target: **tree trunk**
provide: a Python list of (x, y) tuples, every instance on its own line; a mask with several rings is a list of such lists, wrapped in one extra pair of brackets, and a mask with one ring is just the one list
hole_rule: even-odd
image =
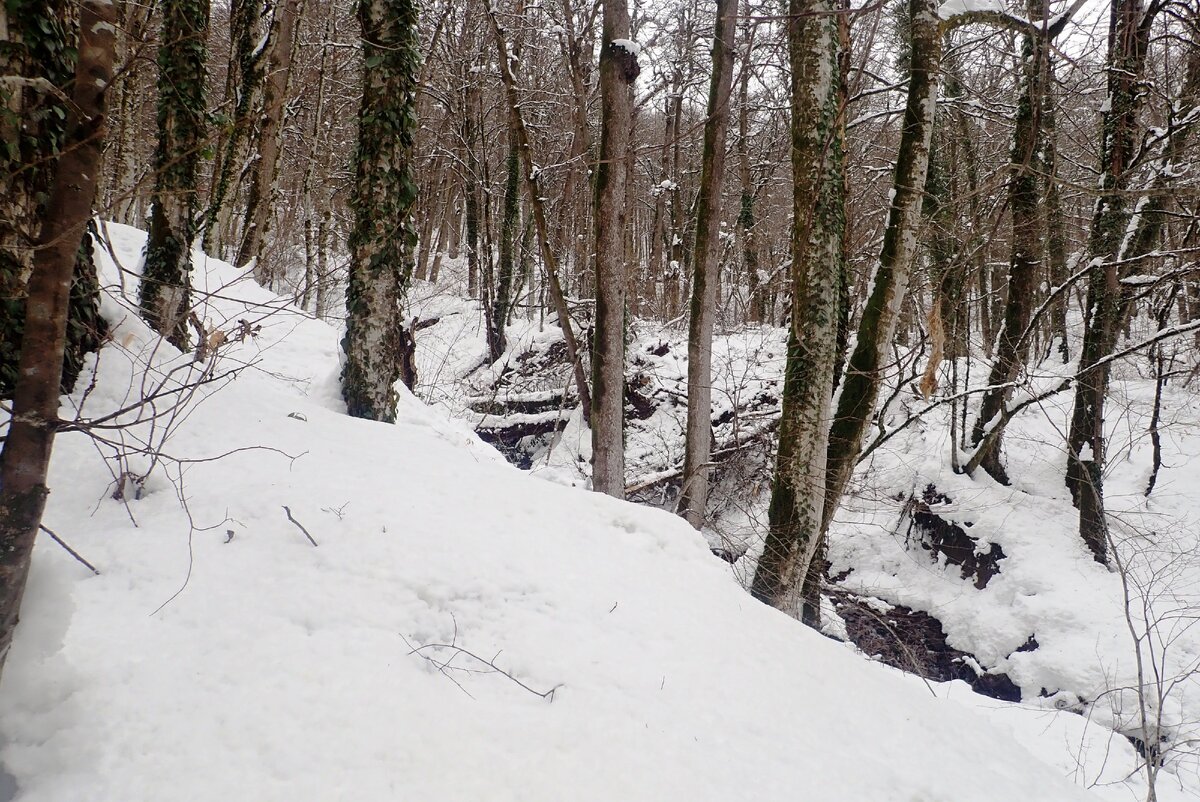
[(894, 336), (898, 315), (906, 292), (915, 255), (923, 189), (927, 175), (943, 35), (939, 29), (936, 0), (909, 0), (912, 37), (908, 94), (893, 183), (892, 200), (871, 292), (859, 321), (856, 344), (846, 369), (830, 434), (822, 528), (827, 529), (849, 483), (881, 387), (885, 354)]
[(159, 57), (158, 143), (155, 158), (156, 181), (152, 202), (151, 223), (146, 248), (140, 292), (141, 313), (149, 325), (182, 351), (188, 348), (187, 314), (190, 309), (191, 246), (196, 232), (197, 180), (203, 146), (207, 139), (206, 122), (205, 67), (209, 17), (209, 0), (165, 0)]
[(768, 535), (750, 591), (757, 599), (789, 612), (801, 613), (801, 592), (824, 528), (826, 468), (842, 289), (845, 206), (843, 164), (844, 118), (842, 112), (839, 24), (835, 0), (792, 0), (789, 9), (788, 47), (792, 78), (791, 99), (791, 147), (793, 182), (792, 264), (790, 286), (792, 308), (775, 471), (768, 514)]
[(412, 170), (412, 148), (417, 126), (414, 113), (420, 57), (416, 0), (364, 0), (358, 7), (364, 62), (355, 181), (352, 202), (354, 221), (348, 244), (352, 256), (346, 297), (347, 328), (343, 346), (347, 357), (340, 380), (349, 415), (389, 422), (395, 419), (397, 396), (394, 385), (401, 376), (401, 300), (412, 273), (411, 253), (416, 239), (410, 214), (418, 193)]
[[(1061, 183), (1058, 173), (1058, 134), (1055, 105), (1053, 59), (1047, 54), (1047, 83), (1043, 90), (1044, 106), (1042, 123), (1045, 134), (1043, 150), (1044, 156), (1046, 227), (1047, 232), (1046, 255), (1048, 262), (1048, 282), (1051, 289), (1062, 286), (1068, 279), (1067, 234), (1067, 218), (1063, 207)], [(1049, 337), (1050, 347), (1057, 353), (1064, 364), (1069, 361), (1070, 355), (1067, 330), (1067, 316), (1069, 295), (1063, 291), (1050, 304)]]
[(263, 93), (263, 108), (257, 145), (258, 157), (253, 164), (247, 201), (243, 237), (235, 262), (236, 266), (243, 267), (255, 260), (255, 279), (264, 286), (273, 287), (277, 275), (264, 257), (267, 235), (273, 211), (272, 198), (281, 150), (283, 122), (295, 43), (295, 33), (303, 0), (284, 0), (278, 5), (272, 25), (272, 43)]
[(226, 209), (226, 203), (233, 177), (240, 175), (247, 141), (254, 126), (252, 114), (257, 105), (264, 80), (264, 61), (273, 41), (269, 35), (280, 33), (272, 26), (267, 26), (268, 7), (260, 0), (234, 0), (230, 6), (230, 31), (233, 49), (229, 63), (228, 84), (231, 96), (236, 99), (222, 147), (218, 147), (209, 201), (203, 224), (203, 248), (205, 252), (220, 255), (220, 244), (217, 239), (219, 218)]
[[(1045, 232), (1042, 227), (1044, 217), (1040, 214), (1039, 177), (1041, 171), (1042, 111), (1045, 107), (1046, 65), (1048, 41), (1045, 33), (1029, 31), (1024, 35), (1021, 80), (1009, 167), (1008, 200), (1011, 222), (1011, 247), (1006, 304), (988, 381), (989, 388), (982, 397), (979, 414), (972, 432), (972, 446), (987, 449), (971, 458), (999, 483), (1009, 484), (1002, 457), (1002, 432), (997, 432), (983, 443), (989, 428), (1002, 425), (999, 415), (1011, 393), (1011, 385), (1025, 363), (1028, 351), (1027, 327), (1029, 322), (1044, 252)], [(1033, 0), (1028, 10), (1031, 14), (1040, 13), (1040, 2)]]
[[(578, 343), (571, 325), (571, 320), (559, 279), (559, 274), (550, 236), (536, 168), (534, 164), (531, 145), (516, 92), (515, 75), (505, 67), (501, 72), (508, 99), (513, 131), (516, 136), (526, 177), (526, 184), (547, 283), (563, 335), (568, 358), (572, 363), (576, 385), (585, 421), (590, 418), (591, 398)], [(485, 7), (492, 28), (500, 54), (507, 53), (506, 39), (488, 2)], [(471, 217), (468, 205), (468, 242), (470, 243)]]
[(488, 336), (489, 355), (492, 362), (499, 360), (506, 349), (505, 328), (513, 301), (515, 270), (515, 254), (519, 221), (519, 150), (515, 124), (510, 121), (508, 154), (505, 162), (506, 178), (501, 221), (498, 266), (492, 301), (493, 308)]
[(463, 100), (462, 137), (464, 145), (466, 171), (464, 178), (465, 216), (465, 233), (468, 268), (468, 296), (475, 299), (480, 296), (479, 279), (479, 188), (480, 181), (478, 160), (476, 154), (476, 135), (473, 114), (478, 102), (479, 88), (472, 76), (468, 76), (464, 91)]
[[(4, 208), (0, 216), (0, 398), (12, 398), (17, 378), (25, 314), (26, 289), (35, 261), (35, 243), (55, 176), (56, 161), (66, 144), (68, 108), (64, 98), (41, 87), (27, 86), (0, 93), (18, 125), (0, 124), (0, 197)], [(55, 87), (68, 87), (75, 72), (77, 3), (59, 3), (28, 5), (11, 25), (3, 18), (8, 47), (0, 71)], [(89, 238), (85, 238), (77, 253), (70, 299), (61, 389), (69, 393), (82, 368), (84, 354), (97, 349), (105, 327), (99, 316), (99, 291)], [(0, 9), (0, 18), (9, 12)]]
[(1129, 220), (1127, 193), (1131, 163), (1137, 147), (1138, 115), (1141, 103), (1141, 86), (1150, 27), (1141, 0), (1112, 0), (1107, 63), (1108, 75), (1108, 98), (1102, 121), (1101, 162), (1101, 193), (1094, 210), (1088, 246), (1090, 263), (1085, 313), (1086, 323), (1068, 442), (1066, 482), (1080, 515), (1080, 535), (1098, 562), (1107, 563), (1108, 532), (1104, 509), (1102, 479), (1105, 462), (1104, 410), (1110, 364), (1103, 361), (1114, 350), (1120, 326), (1121, 291), (1116, 261)]
[(45, 483), (58, 415), (61, 374), (67, 338), (68, 303), (76, 255), (90, 217), (102, 168), (104, 123), (104, 93), (112, 80), (115, 39), (115, 12), (111, 0), (82, 0), (76, 73), (64, 149), (56, 166), (55, 177), (35, 250), (33, 271), (29, 281), (24, 336), (9, 428), (0, 455), (0, 672), (10, 649), (28, 573), (33, 546), (49, 491)]
[(718, 283), (722, 189), (734, 60), (734, 40), (737, 0), (717, 0), (716, 19), (712, 50), (712, 71), (705, 127), (698, 203), (688, 345), (688, 406), (686, 424), (684, 470), (677, 510), (693, 527), (700, 528), (706, 516), (712, 426), (711, 383), (712, 342)]
[[(764, 306), (759, 284), (759, 269), (758, 246), (755, 230), (755, 191), (750, 164), (750, 121), (749, 88), (752, 66), (754, 26), (748, 22), (743, 33), (745, 52), (740, 72), (739, 89), (739, 117), (737, 149), (738, 155), (738, 171), (741, 188), (738, 222), (743, 252), (743, 268), (747, 286), (747, 317), (749, 322), (760, 323), (764, 321)], [(748, 18), (750, 14), (749, 0), (745, 1), (743, 15)]]
[(629, 41), (630, 27), (626, 0), (603, 0), (603, 42), (599, 63), (599, 79), (602, 99), (600, 152), (596, 175), (595, 232), (595, 284), (596, 310), (592, 357), (592, 408), (591, 412), (593, 489), (623, 499), (624, 493), (623, 415), (624, 411), (624, 326), (626, 283), (626, 266), (623, 260), (627, 205), (627, 151), (630, 145), (630, 125), (633, 103), (632, 86), (640, 71), (636, 46)]

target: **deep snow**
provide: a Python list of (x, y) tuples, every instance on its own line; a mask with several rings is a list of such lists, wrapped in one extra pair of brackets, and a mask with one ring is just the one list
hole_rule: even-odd
[[(195, 279), (211, 293), (201, 316), (211, 328), (262, 322), (258, 336), (225, 346), (217, 370), (246, 365), (235, 381), (202, 387), (182, 417), (103, 436), (151, 444), (183, 462), (159, 461), (138, 500), (112, 500), (117, 463), (85, 434), (65, 433), (56, 441), (46, 522), (102, 571), (94, 577), (50, 541), (39, 540), (18, 635), (0, 693), (4, 767), (17, 779), (20, 802), (171, 800), (655, 800), (818, 799), (835, 802), (985, 802), (1089, 799), (1084, 786), (1118, 781), (1132, 765), (1128, 743), (1072, 714), (994, 704), (955, 684), (935, 688), (876, 664), (751, 599), (701, 536), (672, 515), (532, 478), (507, 465), (466, 427), (403, 392), (397, 424), (383, 425), (346, 418), (336, 391), (338, 331), (297, 312), (224, 263), (202, 259)], [(85, 376), (63, 414), (83, 400), (83, 417), (95, 418), (136, 398), (145, 379), (191, 361), (151, 336), (115, 288), (119, 273), (101, 252), (102, 274), (112, 290), (103, 310), (117, 325), (90, 387)], [(463, 654), (441, 673), (411, 647), (451, 642), (491, 661), (547, 700)], [(136, 264), (142, 233), (111, 224), (114, 250), (126, 269)], [(1129, 799), (1137, 786), (1097, 787), (1111, 799)], [(284, 513), (285, 504), (320, 545), (314, 548)], [(145, 472), (150, 457), (134, 454), (123, 468)], [(447, 649), (422, 652), (449, 660)]]

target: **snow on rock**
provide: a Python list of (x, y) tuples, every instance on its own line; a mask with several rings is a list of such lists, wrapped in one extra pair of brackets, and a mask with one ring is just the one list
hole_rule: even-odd
[[(246, 318), (263, 328), (226, 352), (224, 364), (249, 364), (234, 383), (207, 387), (162, 445), (172, 456), (203, 461), (160, 464), (138, 500), (112, 500), (113, 469), (84, 434), (66, 433), (56, 441), (46, 522), (102, 570), (94, 577), (51, 542), (39, 541), (20, 628), (4, 676), (2, 762), (18, 783), (17, 802), (113, 802), (131, 800), (523, 800), (723, 800), (818, 796), (831, 802), (1060, 802), (1093, 797), (1071, 781), (1058, 752), (1026, 737), (1048, 726), (993, 724), (985, 712), (875, 664), (751, 599), (693, 530), (675, 516), (531, 478), (500, 462), (469, 430), (403, 392), (398, 422), (386, 425), (347, 418), (336, 395), (338, 331), (297, 312), (222, 262), (199, 259), (196, 279), (213, 292), (201, 317), (218, 327)], [(104, 313), (119, 325), (102, 354), (84, 414), (95, 416), (128, 401), (147, 367), (158, 375), (191, 360), (158, 343), (131, 311), (132, 283), (123, 295), (111, 286)], [(112, 225), (115, 250), (128, 265), (137, 262), (138, 232)], [(320, 544), (314, 548), (284, 513), (284, 505)], [(503, 674), (464, 653), (428, 645), (450, 643), (503, 669)], [(101, 257), (104, 281), (117, 283), (111, 260)], [(125, 436), (158, 436), (141, 424)]]

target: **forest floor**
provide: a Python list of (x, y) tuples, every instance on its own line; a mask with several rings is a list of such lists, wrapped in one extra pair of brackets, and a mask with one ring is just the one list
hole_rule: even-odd
[[(1160, 743), (1149, 750), (1167, 764), (1162, 780), (1200, 796), (1200, 621), (1200, 411), (1194, 404), (1195, 343), (1183, 337), (1170, 345), (1157, 425), (1161, 465), (1147, 495), (1155, 453), (1150, 431), (1157, 380), (1144, 351), (1118, 364), (1113, 373), (1105, 493), (1112, 521), (1113, 570), (1097, 564), (1077, 534), (1078, 516), (1064, 482), (1066, 438), (1073, 393), (1054, 393), (1012, 420), (1004, 440), (1011, 485), (996, 483), (981, 470), (969, 477), (952, 468), (951, 416), (958, 416), (958, 431), (970, 431), (976, 405), (947, 405), (952, 368), (957, 371), (957, 393), (976, 392), (986, 384), (986, 360), (943, 365), (940, 393), (926, 400), (916, 388), (925, 364), (922, 346), (896, 347), (899, 380), (893, 379), (850, 493), (831, 527), (824, 632), (856, 645), (863, 654), (936, 682), (964, 681), (977, 692), (1028, 708), (1069, 711), (1125, 735), (1142, 751), (1147, 729), (1159, 731)], [(570, 375), (554, 324), (514, 318), (508, 352), (496, 365), (479, 365), (485, 342), (479, 308), (441, 286), (420, 285), (414, 294), (413, 315), (438, 322), (423, 333), (418, 352), (429, 380), (417, 392), (497, 445), (513, 463), (555, 482), (584, 486), (588, 479), (588, 434), (562, 399)], [(713, 348), (713, 438), (717, 465), (704, 536), (741, 584), (748, 585), (762, 547), (787, 330), (770, 326), (742, 326), (717, 335)], [(629, 344), (626, 451), (629, 498), (672, 511), (681, 483), (686, 412), (687, 334), (684, 320), (666, 327), (635, 320)], [(1055, 356), (1037, 363), (1015, 401), (1061, 386), (1076, 368)], [(1129, 336), (1134, 340), (1154, 334), (1153, 321), (1135, 321)]]
[[(206, 295), (199, 317), (213, 351), (199, 362), (164, 345), (139, 321), (132, 303), (142, 232), (110, 225), (112, 254), (99, 254), (113, 336), (62, 411), (93, 421), (135, 405), (87, 432), (65, 432), (56, 441), (45, 524), (100, 570), (95, 575), (47, 537), (39, 540), (17, 639), (5, 670), (0, 758), (22, 802), (200, 800), (703, 800), (817, 796), (839, 802), (981, 802), (1145, 798), (1136, 750), (1102, 710), (1129, 704), (1119, 689), (1131, 653), (1118, 576), (1097, 567), (1073, 541), (1070, 507), (1042, 453), (1055, 440), (1024, 418), (1011, 433), (1013, 488), (951, 473), (932, 418), (874, 452), (836, 529), (830, 558), (845, 594), (882, 613), (897, 604), (937, 614), (950, 645), (1020, 686), (1020, 704), (986, 698), (961, 681), (934, 682), (891, 668), (750, 599), (740, 581), (753, 564), (759, 500), (745, 488), (704, 538), (670, 513), (583, 491), (586, 440), (550, 375), (495, 393), (504, 366), (483, 366), (478, 308), (445, 295), (414, 291), (412, 315), (440, 321), (420, 332), (420, 400), (403, 391), (395, 426), (348, 419), (338, 394), (338, 330), (305, 315), (223, 262), (198, 258), (195, 280)], [(670, 475), (682, 457), (667, 421), (680, 421), (681, 336), (645, 330), (630, 346), (648, 377), (637, 392), (652, 402), (630, 426), (630, 476), (644, 499), (670, 506)], [(766, 469), (747, 443), (767, 439), (781, 333), (759, 328), (722, 339), (731, 373), (747, 383), (722, 390), (716, 438), (732, 451), (718, 495)], [(1144, 454), (1131, 446), (1108, 487), (1134, 537), (1182, 550), (1191, 479), (1182, 463), (1199, 443), (1180, 395), (1163, 448), (1168, 465), (1150, 502), (1135, 499)], [(931, 513), (968, 531), (982, 553), (997, 543), (1005, 552), (985, 587), (922, 545), (898, 516)], [(552, 326), (514, 325), (510, 364), (555, 359)], [(529, 415), (526, 443), (501, 444), (513, 462), (524, 452), (537, 479), (512, 467), (472, 429), (507, 429), (512, 415)], [(1159, 783), (1163, 802), (1196, 798), (1195, 774), (1179, 759)], [(560, 437), (541, 435), (556, 391), (564, 417)], [(1181, 665), (1195, 642), (1186, 631), (1167, 652)], [(1121, 383), (1133, 408), (1144, 386)], [(1165, 522), (1151, 538), (1141, 514)], [(153, 409), (134, 403), (157, 391)]]

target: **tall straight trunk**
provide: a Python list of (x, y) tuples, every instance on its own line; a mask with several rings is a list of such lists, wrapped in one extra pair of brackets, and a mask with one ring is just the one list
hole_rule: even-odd
[(328, 259), (329, 230), (332, 212), (328, 204), (323, 211), (317, 227), (317, 275), (314, 314), (318, 320), (323, 320), (328, 312), (329, 291), (332, 280)]
[[(755, 191), (750, 164), (750, 121), (749, 86), (751, 74), (754, 27), (748, 23), (745, 28), (744, 54), (739, 78), (738, 127), (737, 151), (738, 159), (738, 173), (741, 189), (738, 219), (743, 255), (742, 259), (748, 294), (747, 317), (750, 322), (761, 323), (764, 318), (763, 298), (759, 286), (759, 274), (758, 244), (756, 239), (754, 202)], [(745, 0), (743, 15), (749, 17), (750, 13), (749, 0)]]
[[(537, 170), (534, 164), (531, 144), (516, 93), (515, 77), (507, 65), (500, 71), (506, 90), (513, 131), (516, 138), (526, 180), (526, 185), (548, 290), (558, 318), (569, 360), (572, 364), (577, 390), (585, 420), (590, 418), (591, 397), (577, 339), (572, 328), (569, 313), (559, 279), (559, 273), (549, 231)], [(506, 41), (489, 1), (485, 6), (494, 34), (498, 50), (502, 54), (508, 53)], [(468, 243), (471, 238), (471, 216), (468, 204)]]
[(932, 392), (936, 385), (935, 373), (942, 359), (955, 359), (965, 355), (965, 264), (956, 251), (954, 235), (955, 210), (950, 183), (951, 162), (947, 152), (954, 143), (936, 138), (931, 145), (931, 157), (927, 177), (924, 210), (929, 232), (928, 251), (932, 296), (929, 308), (929, 333), (939, 353), (931, 356), (922, 389)]
[(506, 177), (501, 220), (498, 265), (492, 301), (493, 308), (488, 336), (489, 358), (494, 362), (500, 359), (506, 347), (505, 329), (514, 299), (514, 282), (516, 275), (516, 253), (520, 205), (519, 201), (520, 185), (519, 150), (517, 134), (513, 129), (516, 125), (510, 123), (508, 152), (505, 164)]
[(58, 158), (53, 183), (34, 251), (33, 271), (29, 280), (23, 341), (9, 427), (0, 454), (0, 672), (10, 649), (30, 565), (32, 550), (48, 496), (47, 475), (58, 415), (60, 382), (67, 337), (69, 295), (77, 254), (92, 212), (102, 165), (105, 112), (104, 94), (112, 80), (115, 39), (115, 11), (111, 0), (83, 0), (80, 4), (77, 66), (63, 152)]
[(268, 9), (262, 0), (235, 0), (230, 4), (231, 52), (228, 80), (229, 94), (235, 101), (223, 141), (218, 148), (213, 169), (213, 184), (203, 222), (203, 247), (205, 252), (217, 254), (219, 250), (217, 221), (226, 209), (226, 203), (234, 177), (240, 175), (245, 152), (245, 145), (254, 126), (253, 112), (257, 105), (264, 80), (264, 65), (271, 42), (269, 35), (279, 32), (272, 26), (266, 31)]
[(144, 192), (140, 182), (141, 160), (139, 155), (144, 134), (140, 113), (146, 88), (145, 65), (140, 52), (145, 46), (155, 6), (134, 0), (117, 0), (117, 53), (115, 60), (119, 65), (117, 126), (107, 138), (113, 147), (105, 156), (106, 165), (111, 169), (104, 202), (104, 214), (128, 225), (144, 225)]
[(630, 25), (626, 0), (603, 0), (603, 42), (599, 62), (599, 80), (602, 100), (600, 153), (596, 174), (595, 230), (595, 286), (596, 308), (592, 358), (592, 405), (591, 413), (593, 489), (620, 498), (624, 498), (624, 395), (626, 266), (624, 262), (624, 243), (627, 209), (627, 152), (629, 147), (633, 101), (632, 86), (640, 71), (636, 46), (629, 41)]
[(822, 529), (827, 529), (849, 483), (882, 383), (885, 356), (893, 338), (899, 313), (908, 285), (916, 250), (923, 191), (927, 175), (942, 48), (936, 0), (908, 0), (912, 39), (907, 100), (895, 169), (890, 209), (870, 294), (860, 318), (855, 345), (842, 380), (836, 412), (830, 430)]
[(767, 538), (750, 591), (756, 598), (781, 609), (800, 613), (801, 591), (822, 534), (826, 465), (840, 313), (845, 223), (844, 158), (844, 124), (841, 87), (841, 41), (836, 0), (792, 0), (789, 7), (788, 48), (791, 71), (791, 153), (793, 180), (792, 264), (790, 282), (792, 309), (775, 471), (769, 508)]
[[(1044, 32), (1031, 30), (1024, 35), (1021, 67), (1022, 71), (1009, 167), (1008, 201), (1011, 223), (1011, 247), (1005, 308), (988, 381), (989, 388), (982, 397), (979, 414), (972, 431), (972, 444), (979, 450), (971, 459), (1002, 485), (1009, 483), (1002, 456), (1003, 421), (998, 417), (1011, 393), (1011, 385), (1026, 361), (1028, 346), (1025, 330), (1029, 323), (1041, 267), (1045, 241), (1044, 218), (1040, 212), (1039, 177), (1041, 173), (1042, 111), (1045, 107), (1044, 91), (1047, 84), (1047, 48), (1050, 44)], [(1033, 0), (1029, 9), (1031, 16), (1040, 13), (1040, 2)]]
[(718, 254), (720, 247), (721, 204), (734, 56), (734, 37), (737, 0), (717, 0), (716, 19), (712, 51), (712, 71), (705, 128), (698, 202), (688, 346), (688, 403), (683, 480), (677, 510), (693, 527), (700, 528), (706, 515), (712, 425), (711, 384), (712, 342), (718, 284)]
[(465, 155), (464, 195), (465, 199), (465, 233), (468, 268), (468, 295), (472, 298), (480, 297), (479, 278), (479, 190), (480, 178), (478, 160), (476, 153), (476, 129), (473, 116), (479, 97), (479, 86), (472, 76), (468, 76), (463, 99), (463, 115), (461, 129)]
[(567, 157), (569, 163), (559, 206), (557, 249), (567, 255), (566, 259), (576, 272), (577, 286), (585, 286), (585, 274), (589, 270), (585, 256), (589, 252), (588, 237), (578, 235), (588, 229), (589, 194), (585, 189), (588, 183), (589, 170), (586, 160), (593, 146), (588, 114), (590, 91), (588, 76), (592, 50), (591, 22), (586, 21), (584, 30), (578, 30), (571, 0), (560, 0), (564, 26), (560, 41), (571, 87), (571, 142)]
[(272, 199), (281, 151), (283, 123), (294, 51), (296, 30), (303, 0), (284, 0), (278, 5), (272, 25), (272, 43), (263, 93), (263, 107), (257, 144), (258, 156), (253, 165), (246, 207), (243, 236), (235, 262), (241, 268), (255, 260), (255, 278), (265, 286), (273, 286), (276, 275), (264, 257), (267, 235), (273, 211)]
[[(649, 281), (653, 283), (655, 290), (652, 304), (655, 312), (664, 320), (668, 317), (663, 305), (663, 300), (666, 294), (666, 277), (664, 259), (667, 243), (666, 239), (667, 203), (668, 196), (671, 142), (674, 137), (673, 130), (673, 117), (670, 113), (670, 99), (664, 102), (664, 126), (663, 139), (660, 150), (660, 164), (657, 183), (653, 190), (655, 204), (648, 258)], [(659, 283), (664, 286), (661, 294), (656, 291)]]
[(188, 348), (187, 315), (190, 309), (191, 246), (196, 232), (198, 173), (206, 136), (206, 45), (209, 23), (209, 0), (164, 0), (162, 30), (159, 51), (158, 141), (155, 158), (156, 181), (140, 291), (141, 314), (150, 326), (183, 351)]
[(365, 0), (357, 6), (364, 62), (354, 189), (352, 198), (353, 226), (348, 243), (351, 257), (346, 299), (347, 326), (343, 347), (347, 357), (340, 377), (349, 415), (393, 423), (398, 399), (394, 384), (402, 377), (401, 302), (412, 273), (412, 251), (416, 237), (410, 216), (417, 194), (412, 165), (412, 151), (417, 122), (414, 114), (420, 61), (417, 2), (413, 0)]
[[(1058, 132), (1055, 105), (1053, 59), (1047, 55), (1047, 82), (1043, 92), (1044, 104), (1042, 119), (1045, 136), (1043, 166), (1045, 186), (1045, 224), (1047, 232), (1046, 250), (1048, 283), (1051, 289), (1061, 286), (1068, 280), (1067, 233), (1067, 217), (1063, 206), (1061, 182), (1058, 172)], [(1051, 303), (1049, 314), (1049, 346), (1057, 353), (1064, 364), (1069, 361), (1070, 355), (1067, 328), (1068, 293), (1062, 292)]]
[(1080, 515), (1080, 535), (1098, 562), (1107, 563), (1108, 534), (1102, 487), (1105, 461), (1104, 410), (1108, 386), (1109, 364), (1102, 361), (1113, 351), (1119, 333), (1121, 297), (1117, 260), (1130, 217), (1127, 198), (1131, 164), (1137, 148), (1137, 131), (1150, 23), (1140, 0), (1112, 0), (1107, 60), (1108, 80), (1107, 106), (1102, 118), (1101, 143), (1101, 193), (1095, 204), (1088, 244), (1089, 269), (1085, 314), (1086, 322), (1068, 441), (1066, 482)]

